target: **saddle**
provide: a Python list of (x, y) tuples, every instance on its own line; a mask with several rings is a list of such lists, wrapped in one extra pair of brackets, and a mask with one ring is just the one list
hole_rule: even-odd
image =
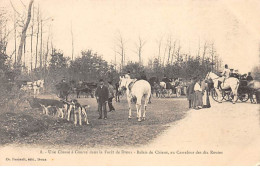
[(134, 79), (130, 84), (129, 82), (128, 88), (130, 92), (134, 84), (137, 80), (138, 79)]

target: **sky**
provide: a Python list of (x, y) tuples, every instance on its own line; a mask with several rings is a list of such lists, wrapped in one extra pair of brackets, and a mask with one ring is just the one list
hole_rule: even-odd
[[(110, 63), (115, 61), (115, 50), (117, 50), (118, 38), (120, 34), (126, 42), (126, 61), (138, 61), (138, 56), (135, 52), (139, 36), (146, 42), (143, 48), (142, 58), (145, 64), (152, 58), (157, 57), (158, 53), (158, 40), (163, 38), (162, 51), (163, 51), (167, 38), (171, 37), (175, 41), (181, 46), (181, 52), (188, 53), (195, 56), (198, 51), (199, 41), (202, 48), (205, 41), (209, 44), (213, 43), (219, 56), (223, 59), (223, 64), (228, 64), (230, 68), (239, 69), (241, 73), (251, 71), (252, 67), (259, 65), (260, 33), (260, 0), (166, 0), (35, 0), (34, 5), (39, 5), (43, 14), (47, 17), (51, 17), (53, 21), (49, 23), (49, 28), (52, 33), (53, 42), (55, 47), (62, 50), (65, 55), (71, 56), (71, 31), (72, 29), (74, 40), (74, 53), (75, 57), (80, 55), (81, 50), (91, 49), (99, 54)], [(23, 11), (24, 8), (20, 0), (12, 0), (17, 10)], [(12, 11), (9, 0), (1, 0), (3, 6)], [(21, 0), (25, 5), (29, 5), (29, 0)], [(116, 54), (116, 61), (120, 64), (120, 56)], [(9, 44), (9, 50), (12, 51), (13, 45)], [(47, 38), (46, 33), (43, 38)]]

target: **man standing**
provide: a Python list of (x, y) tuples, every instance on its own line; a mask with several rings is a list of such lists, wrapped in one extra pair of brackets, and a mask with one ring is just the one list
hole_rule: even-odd
[(115, 111), (115, 109), (112, 104), (112, 101), (114, 97), (114, 88), (111, 81), (109, 81), (108, 84), (109, 96), (108, 100), (109, 112), (111, 112)]
[(189, 108), (193, 108), (194, 106), (194, 92), (195, 78), (192, 78), (188, 86), (187, 91), (187, 99), (189, 102)]
[(247, 81), (249, 82), (253, 80), (253, 77), (251, 76), (251, 72), (248, 72), (248, 74), (246, 78)]
[(109, 92), (107, 87), (103, 85), (105, 84), (104, 83), (103, 79), (100, 79), (100, 84), (96, 90), (95, 94), (98, 104), (99, 118), (97, 119), (102, 119), (102, 114), (104, 114), (104, 118), (106, 121), (107, 117), (107, 114), (106, 105), (108, 102)]
[(68, 83), (67, 84), (66, 80), (64, 76), (60, 84), (59, 85), (60, 90), (59, 88), (60, 91), (60, 98), (67, 100), (68, 98), (70, 87)]

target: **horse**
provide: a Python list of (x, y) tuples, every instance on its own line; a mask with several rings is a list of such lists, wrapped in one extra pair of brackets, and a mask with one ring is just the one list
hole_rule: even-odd
[(44, 79), (39, 79), (41, 80), (37, 80), (36, 83), (36, 84), (38, 88), (38, 95), (40, 92), (44, 93)]
[[(231, 90), (234, 96), (232, 100), (232, 102), (234, 105), (237, 99), (237, 96), (239, 84), (239, 80), (238, 79), (233, 77), (228, 77), (230, 78), (225, 79), (223, 83), (221, 85), (222, 90), (232, 89)], [(205, 80), (210, 80), (210, 78), (213, 82), (214, 83), (214, 87), (217, 93), (217, 100), (220, 104), (222, 102), (221, 99), (222, 101), (221, 89), (217, 89), (218, 85), (218, 81), (220, 80), (220, 77), (214, 73), (212, 72), (208, 72), (206, 76)]]
[[(258, 103), (259, 105), (260, 101), (260, 81), (254, 80), (250, 81), (249, 81), (247, 85), (247, 86), (249, 89), (249, 96), (251, 103)], [(257, 100), (254, 100), (253, 95), (255, 95), (256, 99)]]
[[(121, 91), (126, 88), (126, 94), (128, 103), (129, 111), (129, 117), (127, 118), (131, 119), (132, 114), (131, 107), (131, 100), (132, 98), (136, 98), (136, 102), (137, 116), (139, 122), (140, 122), (146, 118), (146, 111), (148, 102), (151, 95), (151, 85), (145, 80), (128, 79), (124, 77), (120, 77), (119, 86), (119, 91)], [(143, 96), (144, 98), (144, 108), (143, 117), (141, 112), (142, 100)]]

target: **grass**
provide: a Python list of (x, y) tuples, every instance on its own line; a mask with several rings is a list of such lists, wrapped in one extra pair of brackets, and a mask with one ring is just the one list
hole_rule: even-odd
[(169, 123), (177, 121), (185, 117), (185, 113), (187, 110), (187, 100), (174, 98), (168, 99), (152, 99), (153, 103), (148, 105), (148, 111), (146, 115), (146, 121), (138, 122), (136, 118), (135, 105), (132, 105), (134, 119), (128, 120), (128, 112), (127, 103), (124, 99), (119, 103), (115, 103), (116, 112), (108, 113), (108, 120), (98, 119), (97, 104), (95, 99), (89, 98), (81, 98), (78, 102), (91, 105), (88, 112), (87, 111), (90, 124), (86, 125), (84, 122), (82, 126), (74, 126), (73, 122), (68, 122), (64, 119), (54, 117), (41, 114), (41, 110), (35, 108), (22, 111), (18, 113), (10, 112), (4, 112), (0, 114), (0, 145), (14, 144), (31, 145), (39, 145), (52, 147), (53, 146), (101, 147), (140, 146), (148, 143), (169, 127)]

